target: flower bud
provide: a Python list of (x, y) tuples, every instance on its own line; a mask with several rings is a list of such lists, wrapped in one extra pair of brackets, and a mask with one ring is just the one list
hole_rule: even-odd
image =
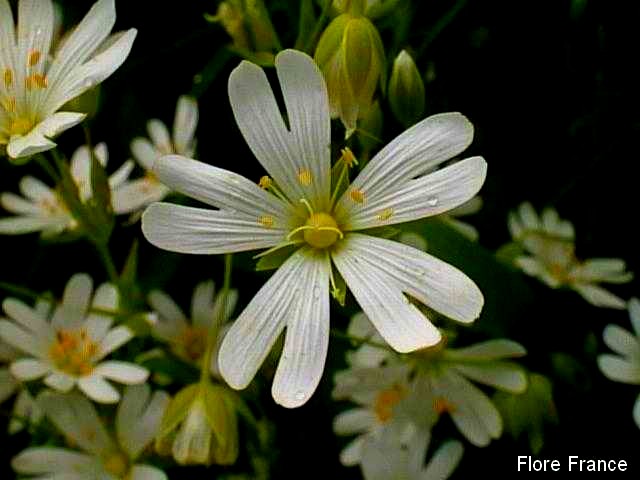
[(230, 465), (236, 462), (238, 454), (238, 429), (236, 411), (234, 400), (225, 387), (206, 382), (190, 385), (182, 390), (173, 398), (166, 411), (156, 439), (156, 450), (161, 454), (171, 454), (180, 465), (200, 464), (209, 465), (213, 463), (220, 465)]
[(384, 74), (385, 57), (383, 44), (376, 28), (368, 18), (349, 12), (340, 15), (333, 20), (322, 34), (315, 52), (315, 59), (323, 73), (327, 84), (332, 118), (339, 117), (347, 130), (347, 137), (356, 130), (356, 121), (370, 108), (378, 82), (385, 83)]
[(424, 112), (425, 98), (425, 90), (423, 81), (417, 68), (415, 63), (409, 54), (403, 49), (394, 61), (388, 92), (390, 106), (393, 113), (397, 120), (402, 123), (405, 127), (409, 127), (421, 119)]

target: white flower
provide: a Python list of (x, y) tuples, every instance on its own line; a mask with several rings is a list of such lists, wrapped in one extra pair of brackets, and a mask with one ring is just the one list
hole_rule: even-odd
[[(443, 443), (433, 454), (427, 465), (424, 467), (424, 457), (431, 441), (431, 434), (427, 431), (417, 431), (398, 442), (397, 435), (383, 431), (380, 435), (370, 436), (364, 444), (363, 449), (362, 469), (365, 480), (445, 480), (449, 478), (458, 465), (462, 457), (464, 450), (462, 443), (457, 441), (448, 441)], [(393, 429), (394, 425), (388, 425), (385, 429)]]
[(20, 0), (18, 7), (18, 24), (15, 28), (11, 6), (7, 0), (0, 0), (0, 146), (5, 146), (9, 156), (13, 158), (25, 157), (54, 148), (56, 144), (50, 139), (85, 119), (85, 114), (57, 111), (65, 104), (109, 77), (127, 58), (136, 34), (135, 28), (108, 38), (116, 18), (114, 0), (100, 0), (92, 8), (80, 24), (69, 34), (56, 51), (50, 51), (53, 35), (55, 14), (52, 0)]
[[(616, 325), (607, 325), (603, 333), (603, 340), (609, 348), (615, 351), (619, 355), (605, 354), (598, 356), (598, 366), (605, 376), (614, 381), (636, 385), (640, 385), (640, 300), (634, 298), (629, 301), (628, 308), (630, 318), (635, 335), (628, 331)], [(633, 409), (633, 418), (640, 429), (640, 394)]]
[(449, 225), (470, 240), (477, 241), (479, 236), (477, 229), (472, 225), (458, 219), (461, 217), (475, 214), (481, 210), (483, 203), (481, 196), (475, 196), (465, 203), (443, 215), (443, 220)]
[(74, 394), (48, 394), (43, 400), (43, 405), (48, 417), (70, 442), (86, 453), (82, 453), (65, 448), (53, 447), (30, 447), (12, 459), (12, 466), (18, 473), (39, 478), (58, 478), (68, 480), (85, 480), (89, 479), (114, 480), (125, 478), (132, 480), (164, 480), (168, 478), (162, 470), (149, 465), (135, 463), (145, 448), (152, 442), (169, 399), (165, 392), (155, 392), (152, 396), (148, 385), (128, 386), (116, 414), (115, 426), (116, 440), (112, 438), (101, 421), (93, 405), (84, 397)]
[[(15, 194), (5, 192), (0, 195), (0, 204), (7, 210), (15, 214), (15, 216), (0, 219), (0, 234), (21, 234), (41, 231), (43, 236), (55, 235), (67, 230), (74, 230), (78, 224), (59, 193), (36, 178), (27, 175), (20, 182), (19, 187), (24, 198)], [(91, 159), (88, 146), (81, 146), (73, 153), (70, 164), (70, 170), (73, 178), (78, 188), (80, 198), (84, 203), (92, 197), (91, 180)], [(125, 162), (109, 179), (110, 188), (115, 188), (126, 180), (133, 166), (132, 162)], [(94, 149), (94, 153), (101, 164), (106, 167), (108, 155), (106, 144), (100, 142)]]
[(155, 161), (163, 155), (174, 154), (189, 157), (194, 156), (196, 141), (194, 137), (198, 121), (198, 106), (195, 99), (187, 96), (182, 96), (178, 99), (173, 127), (173, 135), (170, 135), (166, 125), (158, 119), (150, 120), (147, 125), (150, 141), (145, 138), (135, 138), (131, 144), (132, 154), (145, 171), (145, 177), (124, 183), (115, 190), (113, 196), (114, 212), (119, 213), (129, 213), (137, 211), (153, 202), (163, 200), (172, 190), (160, 182), (152, 170)]
[(596, 306), (621, 309), (625, 309), (625, 301), (599, 286), (598, 283), (625, 283), (631, 281), (633, 274), (626, 271), (626, 264), (622, 259), (612, 258), (598, 258), (581, 261), (575, 257), (575, 234), (573, 226), (570, 222), (561, 219), (553, 208), (546, 208), (540, 217), (529, 203), (523, 203), (516, 212), (511, 212), (509, 216), (509, 229), (514, 240), (519, 243), (526, 253), (515, 258), (515, 264), (526, 273), (539, 279), (552, 288), (567, 287), (576, 291), (588, 302)]
[(111, 284), (103, 284), (97, 289), (92, 301), (92, 280), (87, 274), (75, 274), (66, 285), (62, 302), (55, 308), (50, 319), (16, 299), (8, 298), (2, 304), (3, 310), (10, 320), (0, 320), (0, 337), (12, 346), (26, 353), (27, 357), (16, 360), (10, 366), (11, 373), (20, 380), (27, 381), (45, 377), (44, 382), (49, 388), (68, 393), (76, 385), (88, 396), (97, 402), (116, 403), (121, 395), (106, 379), (128, 384), (144, 383), (148, 375), (148, 370), (133, 364), (120, 361), (102, 361), (105, 357), (131, 339), (134, 334), (125, 326), (112, 327), (113, 317), (95, 313), (90, 309), (106, 309), (113, 310), (117, 308), (117, 291)]
[[(216, 319), (220, 320), (220, 326), (226, 322), (234, 309), (237, 302), (237, 290), (232, 290), (227, 294), (222, 292), (215, 295), (215, 287), (212, 281), (199, 283), (193, 293), (191, 307), (191, 315), (189, 320), (178, 305), (164, 292), (157, 290), (152, 291), (147, 299), (159, 318), (150, 325), (154, 336), (170, 344), (173, 352), (182, 359), (188, 362), (199, 364), (206, 349), (208, 337)], [(214, 356), (212, 362), (216, 361)]]
[[(453, 319), (466, 323), (473, 321), (482, 309), (483, 297), (476, 285), (459, 270), (419, 250), (388, 240), (367, 235), (360, 231), (439, 214), (467, 201), (478, 191), (485, 179), (486, 163), (480, 156), (467, 159), (422, 177), (426, 170), (462, 152), (472, 140), (473, 128), (466, 118), (456, 112), (429, 117), (399, 136), (373, 158), (339, 199), (336, 190), (331, 195), (330, 120), (326, 86), (319, 70), (308, 55), (288, 49), (277, 56), (275, 62), (291, 128), (287, 128), (263, 69), (244, 60), (230, 75), (229, 94), (236, 121), (254, 154), (273, 178), (264, 177), (261, 182), (273, 195), (240, 175), (182, 157), (168, 156), (156, 161), (155, 172), (169, 187), (220, 209), (212, 210), (161, 203), (152, 204), (143, 215), (142, 230), (149, 241), (160, 248), (185, 253), (215, 254), (294, 245), (299, 248), (283, 264), (238, 317), (223, 341), (219, 357), (221, 374), (233, 388), (246, 388), (278, 337), (286, 329), (284, 348), (271, 391), (275, 401), (286, 407), (298, 407), (307, 401), (317, 387), (324, 367), (329, 337), (329, 284), (337, 291), (331, 261), (335, 265), (361, 306), (391, 346), (402, 353), (437, 343), (441, 334), (407, 298), (406, 293)], [(342, 156), (343, 180), (354, 157)]]
[(13, 395), (19, 389), (19, 381), (13, 376), (8, 368), (3, 365), (5, 365), (11, 362), (19, 357), (19, 352), (0, 339), (0, 363), (4, 366), (0, 367), (0, 403), (2, 403)]

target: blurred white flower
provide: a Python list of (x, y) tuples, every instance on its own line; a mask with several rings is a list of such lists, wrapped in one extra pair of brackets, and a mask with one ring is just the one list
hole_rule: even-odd
[[(74, 230), (78, 224), (58, 192), (34, 177), (26, 176), (20, 182), (19, 187), (23, 197), (10, 193), (5, 192), (0, 195), (0, 204), (7, 210), (15, 214), (15, 216), (0, 219), (0, 234), (21, 234), (41, 231), (43, 236), (55, 235), (67, 230)], [(70, 163), (70, 170), (73, 178), (78, 188), (80, 198), (84, 203), (92, 197), (91, 180), (91, 159), (88, 146), (81, 146), (73, 154)], [(132, 162), (125, 162), (109, 179), (110, 188), (115, 188), (126, 180), (133, 166)], [(94, 153), (101, 165), (106, 167), (108, 159), (107, 144), (101, 143), (94, 148)]]
[[(607, 325), (603, 333), (603, 339), (606, 345), (618, 355), (603, 354), (598, 357), (598, 366), (605, 376), (614, 381), (636, 385), (640, 385), (640, 300), (634, 298), (629, 301), (628, 308), (634, 334), (614, 324)], [(640, 394), (633, 407), (633, 418), (640, 429)]]
[(438, 343), (441, 334), (408, 299), (405, 293), (455, 320), (468, 324), (478, 317), (484, 301), (478, 286), (459, 270), (423, 252), (396, 242), (358, 232), (445, 213), (473, 197), (484, 183), (487, 163), (480, 157), (471, 157), (426, 175), (428, 170), (460, 153), (472, 142), (473, 126), (458, 112), (431, 116), (403, 133), (370, 160), (355, 181), (344, 190), (349, 168), (355, 163), (352, 155), (345, 153), (336, 169), (341, 170), (332, 193), (329, 106), (325, 81), (311, 57), (289, 49), (277, 54), (275, 64), (288, 115), (287, 127), (263, 69), (245, 60), (231, 73), (228, 93), (237, 124), (253, 152), (271, 177), (262, 177), (260, 187), (240, 175), (182, 157), (168, 156), (157, 160), (154, 170), (160, 179), (171, 188), (218, 208), (213, 210), (157, 202), (148, 207), (142, 218), (143, 233), (150, 242), (163, 249), (185, 253), (214, 254), (291, 246), (297, 249), (267, 282), (233, 324), (222, 343), (219, 358), (221, 374), (233, 388), (246, 388), (280, 335), (286, 330), (284, 347), (271, 391), (277, 403), (290, 408), (304, 404), (315, 391), (323, 372), (329, 340), (329, 295), (340, 292), (333, 269), (334, 264), (361, 306), (389, 344), (403, 353)]
[(145, 177), (125, 182), (113, 191), (113, 196), (114, 211), (119, 214), (135, 212), (153, 202), (162, 200), (171, 192), (170, 188), (161, 183), (153, 172), (154, 162), (163, 155), (174, 154), (189, 157), (195, 155), (196, 141), (194, 137), (198, 121), (198, 106), (195, 99), (187, 96), (181, 96), (178, 100), (176, 109), (172, 136), (169, 132), (165, 124), (157, 119), (150, 120), (147, 125), (148, 133), (151, 141), (145, 138), (135, 138), (131, 144), (131, 149), (134, 157), (145, 172)]
[(135, 463), (137, 459), (148, 445), (152, 442), (169, 399), (165, 392), (156, 392), (152, 395), (148, 386), (145, 384), (127, 387), (117, 411), (115, 423), (115, 439), (111, 437), (91, 403), (85, 398), (76, 394), (47, 394), (43, 399), (43, 407), (48, 417), (72, 445), (84, 452), (58, 447), (30, 447), (12, 459), (12, 466), (15, 471), (24, 475), (34, 475), (29, 478), (58, 478), (68, 480), (84, 480), (91, 479), (114, 480), (118, 479), (139, 480), (167, 480), (163, 471), (153, 466)]
[[(157, 315), (157, 320), (151, 324), (152, 333), (156, 337), (169, 344), (176, 355), (185, 361), (199, 365), (207, 347), (207, 342), (215, 320), (219, 322), (218, 329), (226, 323), (234, 309), (237, 302), (238, 295), (236, 290), (232, 290), (227, 293), (221, 292), (215, 295), (215, 287), (212, 281), (199, 283), (193, 293), (191, 305), (190, 319), (186, 316), (180, 307), (164, 292), (157, 290), (152, 291), (148, 297), (148, 301)], [(215, 354), (212, 358), (212, 371), (217, 372), (217, 359)], [(221, 343), (222, 335), (218, 335), (218, 343)]]
[(55, 308), (51, 317), (28, 306), (17, 299), (8, 298), (1, 304), (9, 320), (0, 320), (0, 337), (13, 347), (26, 353), (26, 357), (12, 361), (10, 371), (18, 380), (29, 381), (44, 377), (44, 384), (53, 389), (67, 393), (76, 386), (89, 397), (97, 402), (116, 403), (121, 395), (106, 379), (126, 384), (136, 384), (144, 382), (149, 374), (147, 370), (131, 363), (119, 361), (102, 361), (105, 357), (131, 339), (133, 335), (130, 329), (123, 325), (112, 328), (113, 317), (97, 313), (91, 309), (116, 310), (118, 302), (116, 288), (110, 284), (101, 285), (92, 297), (93, 283), (87, 274), (75, 274), (67, 283), (62, 302)]
[(537, 278), (552, 288), (567, 287), (577, 292), (590, 304), (601, 307), (624, 309), (626, 304), (623, 300), (598, 285), (600, 283), (608, 283), (619, 284), (631, 281), (634, 275), (626, 270), (626, 263), (620, 258), (597, 258), (581, 261), (575, 257), (575, 234), (573, 226), (570, 222), (561, 219), (553, 208), (546, 208), (540, 217), (529, 203), (523, 203), (518, 210), (509, 214), (509, 229), (513, 239), (525, 252), (515, 258), (515, 265), (529, 275)]
[(18, 23), (16, 29), (10, 4), (7, 0), (0, 0), (0, 147), (5, 147), (9, 157), (16, 158), (25, 157), (54, 148), (56, 144), (50, 139), (85, 119), (85, 114), (81, 113), (57, 111), (66, 103), (99, 84), (113, 73), (127, 58), (136, 34), (134, 29), (108, 37), (116, 19), (114, 0), (99, 0), (91, 9), (80, 24), (69, 34), (55, 51), (50, 51), (54, 31), (55, 17), (53, 3), (49, 0), (21, 0), (18, 4)]

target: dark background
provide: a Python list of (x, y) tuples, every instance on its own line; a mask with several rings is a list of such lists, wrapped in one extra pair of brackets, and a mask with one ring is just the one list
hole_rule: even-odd
[[(494, 251), (509, 240), (506, 219), (508, 211), (527, 199), (539, 209), (551, 204), (576, 225), (578, 257), (620, 257), (628, 261), (630, 271), (640, 271), (638, 248), (638, 107), (638, 2), (576, 1), (416, 1), (406, 14), (411, 23), (408, 35), (397, 40), (399, 48), (410, 47), (422, 72), (431, 71), (426, 87), (427, 114), (453, 110), (465, 113), (476, 126), (476, 138), (468, 153), (484, 155), (490, 166), (483, 192), (484, 209), (470, 221), (480, 230), (480, 245)], [(639, 472), (637, 454), (640, 432), (630, 416), (638, 388), (611, 382), (598, 373), (594, 355), (605, 351), (600, 335), (607, 322), (630, 328), (627, 313), (591, 307), (573, 292), (549, 290), (534, 279), (517, 277), (516, 285), (488, 270), (490, 265), (453, 252), (450, 260), (464, 269), (483, 286), (489, 307), (478, 322), (479, 335), (496, 330), (524, 344), (530, 354), (523, 362), (528, 368), (551, 377), (560, 424), (547, 429), (546, 444), (538, 458), (559, 458), (564, 463), (568, 455), (599, 458), (625, 458)], [(177, 96), (194, 91), (199, 97), (198, 155), (201, 160), (246, 174), (257, 181), (262, 174), (233, 122), (226, 92), (227, 75), (239, 60), (224, 52), (228, 38), (221, 27), (204, 22), (203, 12), (215, 13), (216, 1), (157, 2), (120, 0), (117, 29), (136, 28), (140, 31), (126, 64), (103, 84), (101, 112), (91, 124), (92, 140), (108, 142), (112, 170), (128, 157), (130, 140), (145, 133), (145, 121), (156, 116), (171, 126)], [(345, 405), (330, 402), (333, 371), (343, 366), (344, 341), (333, 338), (325, 376), (318, 392), (306, 406), (290, 412), (275, 405), (270, 398), (268, 382), (261, 389), (262, 406), (277, 426), (273, 478), (360, 478), (357, 469), (343, 469), (336, 459), (345, 439), (336, 439), (331, 430), (332, 417)], [(37, 235), (0, 238), (0, 279), (39, 291), (51, 290), (58, 295), (70, 274), (87, 270), (98, 282), (106, 279), (98, 259), (87, 243), (52, 244), (40, 242)], [(201, 279), (222, 277), (221, 259), (172, 255), (158, 250), (141, 240), (140, 273), (143, 288), (164, 287), (186, 307), (193, 287)], [(468, 446), (455, 478), (467, 478), (476, 473), (514, 473), (518, 455), (529, 455), (528, 444), (505, 435), (485, 449)], [(294, 45), (298, 2), (267, 1), (284, 47)], [(245, 305), (269, 274), (250, 274), (242, 257), (233, 278), (241, 290), (241, 306)], [(16, 167), (0, 162), (0, 184), (3, 191), (17, 191), (17, 182), (26, 172), (45, 178), (35, 165)], [(111, 247), (118, 266), (122, 266), (132, 240), (141, 237), (138, 226), (118, 227)], [(7, 461), (29, 442), (25, 434), (11, 440), (4, 436), (0, 477), (12, 478)], [(77, 23), (93, 1), (63, 1), (66, 24)], [(64, 134), (58, 143), (68, 156), (84, 140), (79, 127)], [(640, 295), (637, 279), (631, 284), (611, 287), (622, 299)], [(573, 359), (570, 375), (558, 368), (551, 354), (563, 351)], [(384, 141), (390, 141), (402, 128), (385, 115)], [(393, 23), (379, 22), (383, 40), (396, 39)], [(436, 431), (446, 437), (460, 437), (446, 418)], [(347, 316), (334, 307), (333, 327), (344, 328)], [(193, 84), (194, 75), (201, 75), (202, 82)], [(512, 288), (524, 293), (514, 299)]]

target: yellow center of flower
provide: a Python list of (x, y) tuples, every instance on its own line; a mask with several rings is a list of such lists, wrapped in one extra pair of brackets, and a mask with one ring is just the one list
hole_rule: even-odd
[(442, 397), (438, 397), (434, 399), (433, 406), (434, 410), (439, 414), (442, 414), (447, 412), (452, 413), (456, 410), (456, 407), (446, 399)]
[(183, 330), (179, 340), (181, 348), (181, 352), (188, 360), (195, 361), (201, 358), (205, 351), (207, 338), (207, 330), (202, 327), (189, 326)]
[(10, 122), (9, 129), (9, 136), (18, 135), (24, 135), (31, 131), (34, 126), (34, 122), (26, 118), (22, 117), (17, 117)]
[(103, 465), (105, 470), (109, 473), (118, 478), (128, 478), (129, 466), (129, 462), (126, 456), (118, 451), (114, 453), (109, 455), (103, 460)]
[(389, 389), (379, 392), (375, 400), (373, 407), (374, 412), (378, 420), (382, 423), (384, 423), (391, 419), (393, 415), (393, 410), (397, 404), (401, 401), (405, 394), (403, 388), (396, 385)]
[(49, 351), (51, 358), (56, 366), (61, 370), (74, 376), (82, 376), (90, 374), (93, 368), (93, 358), (98, 351), (98, 345), (87, 336), (85, 331), (82, 329), (78, 331), (59, 330), (56, 334), (56, 338)]
[(310, 227), (303, 230), (303, 236), (305, 241), (310, 245), (316, 248), (321, 249), (326, 248), (334, 244), (342, 235), (342, 234), (336, 222), (331, 215), (323, 212), (318, 212), (310, 215), (304, 227)]

